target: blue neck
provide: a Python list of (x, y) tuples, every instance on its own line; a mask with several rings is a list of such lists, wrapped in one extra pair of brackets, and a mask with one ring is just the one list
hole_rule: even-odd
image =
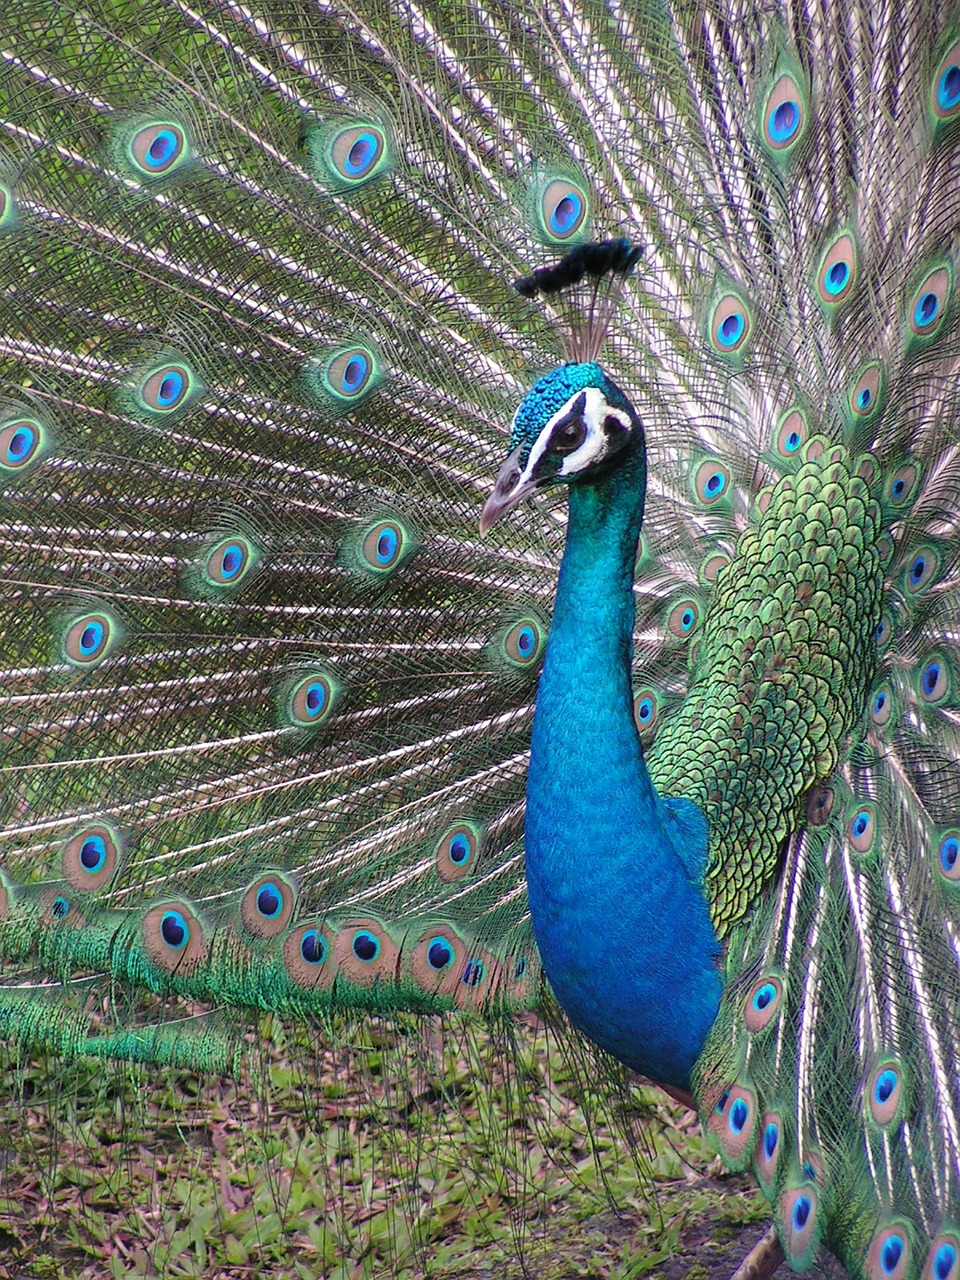
[(650, 782), (633, 716), (631, 669), (634, 614), (633, 575), (647, 475), (641, 438), (626, 459), (596, 483), (570, 486), (568, 533), (545, 660), (538, 691), (527, 792), (526, 865), (532, 919), (545, 970), (562, 1008), (583, 1033), (628, 1065), (659, 1082), (684, 1087), (717, 1011), (721, 987), (718, 945), (699, 878), (706, 857), (707, 829), (700, 811), (687, 801), (661, 800)]

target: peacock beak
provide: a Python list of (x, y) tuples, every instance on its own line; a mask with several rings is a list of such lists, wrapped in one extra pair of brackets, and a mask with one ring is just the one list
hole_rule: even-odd
[(479, 524), (481, 538), (503, 514), (514, 507), (542, 483), (536, 478), (524, 474), (519, 459), (525, 448), (525, 443), (521, 442), (507, 457), (501, 467), (496, 479), (494, 488), (481, 513)]

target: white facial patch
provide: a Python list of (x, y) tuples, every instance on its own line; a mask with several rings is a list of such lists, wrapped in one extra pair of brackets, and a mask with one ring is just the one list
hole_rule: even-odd
[(586, 428), (585, 438), (577, 448), (563, 457), (557, 476), (571, 476), (582, 473), (603, 460), (610, 451), (610, 441), (603, 424), (608, 418), (615, 417), (628, 432), (631, 426), (629, 415), (609, 405), (602, 391), (595, 387), (586, 387), (576, 393), (546, 422), (531, 450), (519, 483), (527, 482), (535, 475), (538, 463), (549, 450), (556, 425), (569, 415), (573, 405), (582, 398), (584, 402), (582, 418)]

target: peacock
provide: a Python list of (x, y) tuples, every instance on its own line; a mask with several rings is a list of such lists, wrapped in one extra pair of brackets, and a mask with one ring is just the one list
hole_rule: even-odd
[(943, 4), (782, 0), (573, 0), (552, 4), (467, 0), (20, 0), (0, 16), (0, 662), (0, 1030), (13, 1053), (107, 1075), (126, 1063), (226, 1074), (265, 1026), (327, 1028), (336, 1016), (481, 1014), (496, 1026), (558, 1002), (576, 1035), (694, 1105), (728, 1167), (755, 1175), (785, 1258), (799, 1272), (829, 1248), (856, 1278), (960, 1277), (960, 588), (960, 296), (960, 13)]

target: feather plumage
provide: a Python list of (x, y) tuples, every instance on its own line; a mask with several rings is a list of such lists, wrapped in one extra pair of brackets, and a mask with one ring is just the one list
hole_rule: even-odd
[[(31, 0), (0, 18), (0, 527), (3, 551), (0, 1021), (19, 1048), (226, 1070), (258, 1015), (477, 1008), (502, 1019), (541, 1002), (543, 990), (523, 882), (524, 791), (537, 676), (548, 639), (565, 521), (555, 501), (481, 542), (475, 528), (517, 401), (557, 359), (557, 325), (507, 285), (594, 234), (629, 237), (644, 253), (610, 321), (604, 361), (646, 425), (648, 494), (636, 564), (635, 716), (657, 785), (702, 807), (710, 833), (702, 892), (723, 943), (724, 996), (693, 1077), (704, 1119), (731, 1165), (755, 1170), (793, 1265), (806, 1266), (824, 1239), (858, 1276), (956, 1275), (960, 1258), (957, 671), (957, 182), (960, 46), (956, 16), (927, 5), (586, 4), (547, 10), (466, 4), (50, 6)], [(828, 598), (842, 575), (860, 584), (832, 614)]]

